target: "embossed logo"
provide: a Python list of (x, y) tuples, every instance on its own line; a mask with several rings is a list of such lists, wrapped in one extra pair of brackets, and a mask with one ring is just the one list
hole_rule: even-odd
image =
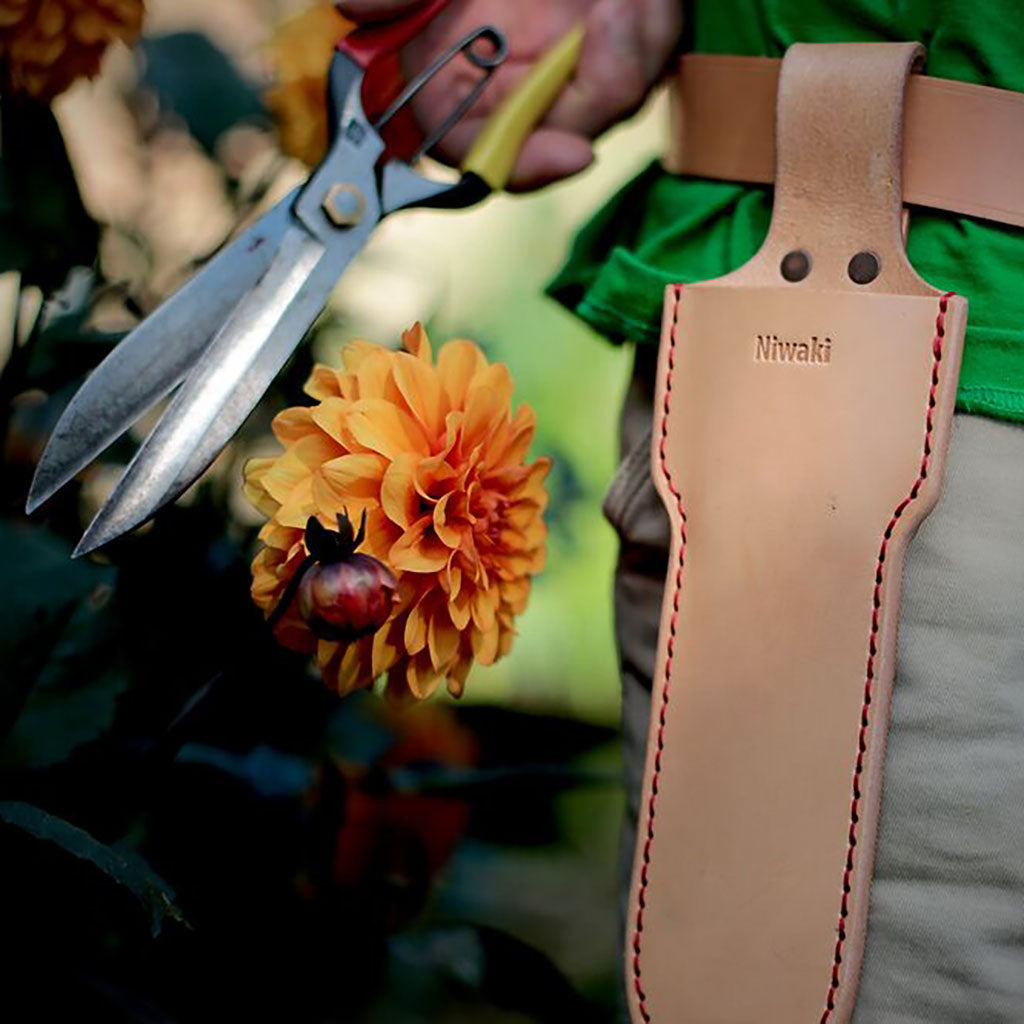
[(757, 334), (755, 338), (754, 360), (758, 362), (805, 365), (828, 365), (831, 361), (832, 340), (830, 336), (810, 336), (807, 340), (780, 338), (773, 334)]

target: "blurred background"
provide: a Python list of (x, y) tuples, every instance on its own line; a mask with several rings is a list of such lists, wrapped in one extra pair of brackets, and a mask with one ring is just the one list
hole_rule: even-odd
[[(660, 99), (600, 143), (597, 164), (583, 176), (529, 197), (500, 197), (466, 213), (403, 212), (386, 222), (340, 284), (319, 323), (238, 436), (199, 483), (154, 522), (91, 560), (70, 561), (70, 550), (153, 420), (149, 419), (29, 520), (22, 514), (29, 481), (50, 429), (84, 376), (137, 321), (186, 280), (234, 231), (305, 177), (301, 152), (327, 55), (308, 47), (289, 19), (309, 8), (308, 0), (148, 0), (140, 42), (110, 49), (95, 80), (79, 80), (51, 106), (3, 99), (0, 165), (0, 810), (0, 931), (7, 953), (4, 1020), (44, 1020), (69, 1009), (108, 1021), (195, 1021), (231, 1017), (296, 1021), (441, 1022), (612, 1021), (618, 988), (618, 686), (611, 617), (614, 535), (599, 513), (615, 465), (617, 413), (631, 354), (602, 341), (543, 295), (578, 225), (662, 148)], [(300, 391), (314, 360), (337, 364), (340, 345), (356, 336), (390, 346), (418, 318), (436, 341), (469, 336), (509, 369), (540, 422), (534, 452), (552, 456), (549, 556), (509, 658), (471, 674), (466, 696), (398, 711), (372, 693), (339, 700), (301, 658), (273, 646), (247, 595), (259, 515), (241, 496), (241, 468), (247, 458), (276, 451), (269, 423), (279, 409), (308, 401)]]

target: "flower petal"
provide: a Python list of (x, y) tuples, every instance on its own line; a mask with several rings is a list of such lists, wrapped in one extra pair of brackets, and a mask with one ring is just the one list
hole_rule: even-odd
[(276, 514), (277, 521), (284, 526), (304, 529), (309, 517), (315, 513), (316, 507), (312, 491), (313, 476), (309, 475), (294, 486)]
[(401, 396), (394, 379), (393, 369), (396, 354), (378, 346), (371, 346), (372, 350), (361, 360), (354, 374), (358, 387), (359, 399), (382, 399), (393, 404), (401, 404)]
[(525, 404), (520, 406), (512, 420), (503, 425), (502, 429), (497, 433), (485, 459), (486, 467), (512, 466), (521, 464), (527, 453), (532, 442), (536, 426), (536, 417), (531, 407)]
[(449, 615), (455, 627), (461, 631), (466, 629), (471, 620), (471, 606), (473, 591), (471, 587), (464, 585), (457, 594), (449, 599), (448, 608)]
[(347, 399), (331, 397), (312, 408), (312, 417), (319, 427), (340, 446), (339, 455), (344, 451), (355, 452), (366, 450), (354, 437), (349, 426), (348, 420), (355, 403)]
[(393, 370), (396, 385), (409, 409), (430, 437), (436, 437), (441, 433), (448, 408), (436, 371), (427, 363), (410, 354), (399, 352), (394, 355)]
[(408, 529), (420, 516), (420, 497), (416, 490), (415, 481), (415, 469), (420, 460), (415, 453), (401, 453), (388, 465), (380, 487), (380, 501), (385, 512), (391, 520), (403, 529)]
[[(366, 525), (366, 538), (360, 548), (361, 553), (368, 554), (387, 564), (390, 550), (401, 536), (401, 529), (395, 526), (380, 507), (370, 507), (367, 512)], [(363, 514), (360, 509), (359, 515)]]
[(449, 559), (444, 576), (442, 578), (442, 583), (447, 593), (450, 601), (456, 599), (461, 589), (462, 577), (462, 572), (460, 568), (454, 564), (455, 558), (455, 553), (453, 552)]
[(244, 468), (244, 479), (243, 490), (249, 502), (262, 513), (269, 517), (274, 515), (281, 504), (268, 493), (263, 482), (263, 478), (276, 461), (276, 457), (269, 458), (253, 458), (248, 460)]
[(287, 408), (275, 416), (272, 422), (272, 428), (275, 438), (283, 445), (287, 446), (308, 435), (318, 433), (319, 429), (312, 416), (312, 410), (309, 406)]
[(341, 644), (336, 641), (332, 641), (324, 639), (320, 639), (317, 644), (316, 657), (317, 667), (322, 669), (341, 654)]
[(482, 481), (484, 486), (501, 491), (509, 501), (533, 501), (541, 510), (547, 505), (547, 496), (543, 483), (551, 465), (551, 460), (547, 458), (539, 458), (534, 463), (524, 466), (506, 468), (487, 474)]
[(471, 603), (471, 612), (473, 620), (479, 630), (486, 632), (495, 627), (497, 608), (500, 602), (500, 591), (497, 585), (486, 589), (478, 588), (474, 593)]
[(405, 677), (410, 692), (418, 699), (422, 700), (427, 698), (434, 693), (441, 681), (441, 676), (433, 667), (428, 653), (424, 652), (412, 658), (407, 662)]
[(432, 364), (432, 351), (428, 336), (421, 323), (417, 321), (413, 326), (402, 333), (402, 343), (405, 350), (428, 366)]
[(284, 504), (289, 501), (296, 487), (309, 481), (313, 472), (308, 459), (303, 457), (299, 444), (295, 444), (275, 460), (273, 464), (262, 472), (260, 482), (267, 494), (276, 501)]
[(293, 546), (297, 544), (301, 547), (305, 530), (282, 526), (275, 518), (267, 521), (259, 532), (259, 539), (265, 544), (267, 549), (276, 549), (290, 553)]
[(403, 652), (403, 639), (401, 623), (397, 618), (392, 618), (373, 637), (371, 661), (373, 674), (375, 678), (381, 675), (395, 664)]
[(384, 458), (374, 453), (361, 452), (344, 455), (329, 460), (320, 466), (318, 473), (337, 497), (338, 505), (336, 510), (340, 511), (347, 500), (376, 501), (380, 498), (381, 482), (388, 464)]
[(436, 572), (446, 566), (450, 551), (433, 533), (433, 521), (431, 516), (424, 516), (414, 524), (392, 547), (389, 554), (389, 563), (393, 568), (404, 571), (428, 573)]
[(423, 597), (407, 614), (404, 627), (404, 643), (407, 654), (415, 654), (427, 647), (428, 637), (427, 611), (429, 594)]
[(496, 390), (485, 386), (474, 386), (470, 392), (466, 401), (465, 416), (462, 426), (460, 449), (467, 463), (478, 461), (482, 444), (501, 423), (501, 408)]
[(367, 359), (375, 358), (383, 350), (378, 346), (364, 339), (354, 339), (347, 343), (342, 351), (342, 358), (346, 372), (356, 373)]
[(499, 629), (496, 623), (492, 628), (483, 632), (474, 628), (472, 635), (473, 650), (476, 660), (483, 665), (492, 665), (497, 657), (499, 642)]
[(472, 665), (472, 657), (460, 657), (449, 670), (447, 681), (448, 693), (455, 698), (461, 697), (464, 691), (468, 675)]
[(417, 452), (423, 455), (429, 455), (429, 445), (422, 429), (412, 416), (384, 399), (363, 399), (353, 403), (348, 418), (348, 426), (357, 442), (367, 449), (377, 452), (392, 460), (403, 452)]
[(527, 606), (531, 587), (530, 577), (524, 577), (510, 581), (503, 581), (500, 585), (502, 603), (508, 607), (513, 614), (521, 614)]
[(438, 357), (438, 369), (442, 385), (453, 409), (461, 409), (464, 405), (471, 381), (486, 364), (482, 353), (474, 343), (463, 340), (453, 340), (448, 342), (440, 349)]
[(415, 484), (418, 494), (423, 498), (429, 501), (436, 501), (454, 485), (459, 475), (445, 460), (444, 455), (440, 454), (429, 459), (421, 460), (416, 467), (415, 476)]
[(505, 657), (510, 653), (517, 633), (515, 629), (502, 622), (499, 631), (499, 640), (498, 649), (495, 660)]
[(428, 631), (428, 645), (432, 666), (439, 671), (445, 671), (458, 651), (460, 638), (459, 631), (455, 628), (443, 606), (435, 609), (429, 620)]
[(463, 530), (458, 528), (459, 521), (453, 516), (449, 519), (449, 505), (453, 508), (457, 503), (452, 500), (456, 492), (448, 492), (438, 501), (433, 510), (433, 523), (435, 532), (440, 541), (452, 549), (458, 549), (461, 543)]
[(342, 397), (342, 391), (339, 371), (329, 367), (317, 364), (314, 368), (303, 389), (306, 394), (320, 401), (333, 397)]
[(372, 638), (365, 638), (347, 645), (337, 667), (333, 682), (342, 697), (355, 690), (372, 684), (373, 678), (371, 665), (372, 661)]

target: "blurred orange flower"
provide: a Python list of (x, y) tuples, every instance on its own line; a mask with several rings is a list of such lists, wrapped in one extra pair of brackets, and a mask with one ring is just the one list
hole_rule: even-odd
[(25, 94), (46, 101), (53, 99), (79, 77), (93, 77), (99, 70), (102, 56), (110, 43), (117, 40), (130, 44), (136, 39), (141, 29), (143, 14), (143, 0), (0, 0), (0, 92)]
[(328, 133), (326, 92), (328, 67), (336, 44), (354, 26), (327, 0), (321, 0), (318, 4), (280, 24), (266, 47), (275, 84), (265, 92), (264, 99), (276, 122), (283, 151), (311, 166), (319, 163), (326, 149)]
[(461, 695), (471, 663), (490, 664), (509, 651), (515, 634), (514, 617), (526, 608), (532, 576), (541, 570), (545, 556), (546, 459), (524, 462), (535, 428), (535, 415), (526, 404), (511, 412), (512, 381), (504, 364), (489, 364), (475, 344), (453, 339), (441, 348), (435, 364), (427, 335), (418, 324), (403, 335), (404, 351), (391, 351), (359, 340), (344, 348), (342, 370), (316, 366), (305, 389), (319, 404), (285, 410), (274, 419), (274, 433), (286, 449), (280, 456), (250, 460), (246, 468), (246, 491), (253, 504), (271, 518), (259, 534), (264, 546), (254, 559), (252, 593), (256, 604), (269, 616), (305, 555), (304, 526), (311, 515), (332, 529), (340, 511), (356, 519), (367, 513), (367, 538), (360, 550), (390, 566), (398, 580), (398, 595), (392, 615), (379, 632), (346, 645), (315, 637), (293, 605), (276, 625), (277, 638), (289, 648), (315, 653), (326, 683), (343, 694), (368, 685), (386, 671), (389, 695), (427, 698), (444, 679), (452, 695)]
[(468, 768), (477, 763), (477, 744), (474, 736), (454, 715), (452, 709), (438, 704), (424, 704), (387, 717), (386, 705), (382, 704), (377, 723), (391, 728), (395, 743), (370, 766), (337, 761), (337, 769), (346, 782), (344, 815), (334, 852), (333, 879), (338, 886), (365, 886), (368, 878), (384, 876), (404, 881), (389, 904), (379, 908), (389, 913), (392, 926), (402, 926), (427, 897), (429, 882), (450, 858), (469, 821), (469, 804), (457, 795), (380, 785), (382, 773), (387, 779), (408, 766), (422, 767)]

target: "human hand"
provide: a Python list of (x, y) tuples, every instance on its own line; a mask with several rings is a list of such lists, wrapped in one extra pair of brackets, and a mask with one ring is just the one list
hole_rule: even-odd
[[(636, 110), (661, 75), (678, 41), (682, 27), (682, 0), (501, 0), (455, 0), (402, 53), (409, 75), (427, 66), (431, 59), (475, 27), (492, 23), (505, 31), (509, 47), (508, 57), (477, 101), (438, 146), (437, 156), (457, 165), (469, 149), (487, 116), (528, 72), (533, 62), (578, 20), (584, 21), (585, 39), (575, 75), (521, 150), (508, 186), (513, 190), (527, 190), (571, 175), (587, 167), (593, 159), (592, 139)], [(421, 90), (413, 103), (413, 113), (425, 133), (436, 127), (470, 89), (479, 73), (464, 61), (451, 62)], [(362, 24), (391, 19), (421, 4), (424, 0), (345, 0), (337, 5), (345, 17)]]

